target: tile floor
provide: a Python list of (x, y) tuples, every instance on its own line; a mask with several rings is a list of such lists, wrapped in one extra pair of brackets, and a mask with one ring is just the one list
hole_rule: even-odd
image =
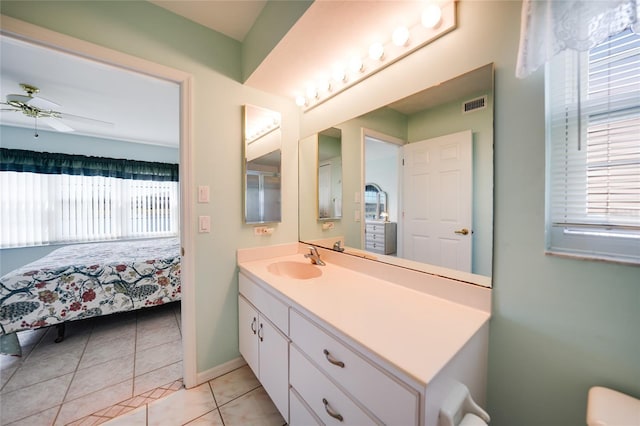
[(57, 344), (53, 342), (56, 336), (56, 327), (18, 333), (23, 351), (23, 357), (0, 356), (0, 425), (65, 425), (135, 396), (151, 392), (162, 386), (178, 386), (173, 383), (182, 378), (182, 348), (180, 328), (180, 303), (174, 303), (153, 308), (68, 323), (65, 340)]
[(168, 426), (185, 425), (244, 426), (281, 426), (287, 424), (247, 365), (192, 389), (181, 389), (168, 396), (140, 407), (105, 423), (105, 426), (129, 426), (164, 425)]
[(282, 426), (285, 422), (249, 368), (245, 366), (192, 389), (184, 389), (181, 378), (182, 364), (180, 325), (180, 305), (176, 303), (145, 310), (68, 323), (65, 341), (58, 344), (53, 342), (56, 336), (55, 328), (23, 332), (18, 335), (24, 352), (21, 358), (0, 355), (0, 425), (16, 426), (60, 425), (85, 426), (102, 424), (131, 426), (142, 425), (175, 425), (194, 424), (233, 426), (238, 425)]

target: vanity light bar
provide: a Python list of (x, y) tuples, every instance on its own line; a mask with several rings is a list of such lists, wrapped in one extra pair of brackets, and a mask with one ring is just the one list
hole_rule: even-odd
[(356, 56), (349, 59), (348, 66), (334, 65), (332, 71), (325, 74), (332, 77), (326, 82), (321, 82), (316, 86), (311, 86), (295, 94), (295, 103), (306, 112), (312, 109), (417, 50), (456, 28), (455, 0), (447, 0), (443, 2), (434, 2), (428, 3), (423, 13), (412, 27), (397, 27), (386, 42), (375, 42), (369, 47), (367, 56)]

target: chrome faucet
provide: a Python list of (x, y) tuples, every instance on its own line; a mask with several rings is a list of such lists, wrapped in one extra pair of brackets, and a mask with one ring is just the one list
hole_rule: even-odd
[(341, 247), (341, 241), (339, 240), (335, 242), (333, 246), (333, 250), (336, 251), (340, 252), (344, 252), (344, 247)]
[(304, 255), (306, 259), (307, 258), (310, 259), (312, 264), (315, 264), (320, 266), (324, 266), (325, 262), (320, 259), (320, 256), (316, 247), (314, 246), (310, 246), (308, 247), (310, 251), (309, 253)]

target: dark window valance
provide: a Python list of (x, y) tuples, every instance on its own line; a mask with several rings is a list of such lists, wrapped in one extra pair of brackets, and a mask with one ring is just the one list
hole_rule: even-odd
[(110, 177), (135, 180), (168, 181), (179, 181), (178, 164), (162, 163), (110, 158), (31, 151), (14, 149), (0, 148), (0, 171), (27, 172), (45, 174), (57, 174)]

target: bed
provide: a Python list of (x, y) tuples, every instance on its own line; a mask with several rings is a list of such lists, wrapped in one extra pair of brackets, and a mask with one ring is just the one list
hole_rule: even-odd
[(145, 308), (180, 300), (181, 291), (180, 278), (180, 240), (174, 237), (121, 242), (108, 242), (70, 245), (55, 250), (46, 256), (11, 272), (0, 279), (0, 352), (19, 356), (20, 350), (16, 332), (26, 330), (59, 325), (57, 342), (63, 340), (65, 322)]

